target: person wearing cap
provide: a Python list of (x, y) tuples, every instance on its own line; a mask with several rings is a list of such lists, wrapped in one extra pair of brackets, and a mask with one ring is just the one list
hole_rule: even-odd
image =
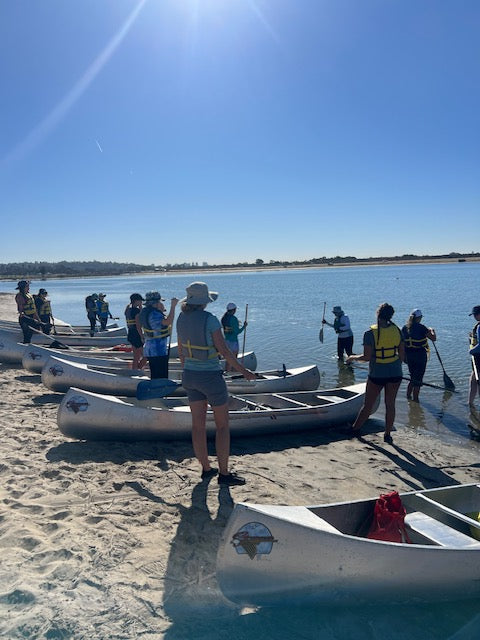
[(405, 360), (408, 367), (410, 378), (406, 394), (407, 398), (417, 402), (419, 401), (419, 394), (426, 368), (429, 354), (429, 350), (428, 339), (433, 342), (437, 340), (434, 328), (424, 326), (421, 322), (423, 315), (420, 309), (416, 308), (412, 310), (406, 323), (402, 329), (402, 334), (405, 344)]
[(104, 293), (98, 293), (98, 299), (96, 303), (97, 307), (97, 315), (100, 322), (100, 330), (105, 332), (108, 319), (115, 319), (111, 313), (109, 309), (109, 303), (105, 300), (106, 294)]
[(218, 293), (210, 291), (204, 282), (193, 282), (186, 289), (187, 296), (181, 301), (182, 309), (177, 321), (178, 352), (183, 367), (182, 384), (187, 394), (192, 416), (192, 442), (195, 455), (202, 467), (201, 477), (204, 481), (217, 474), (217, 469), (211, 467), (208, 456), (206, 429), (207, 403), (212, 407), (216, 428), (216, 452), (219, 468), (218, 484), (223, 486), (245, 485), (245, 479), (229, 471), (230, 436), (229, 425), (229, 396), (218, 355), (223, 356), (229, 365), (240, 373), (248, 380), (254, 380), (256, 376), (239, 362), (226, 345), (221, 324), (217, 317), (205, 310), (207, 305), (217, 299)]
[(480, 396), (480, 305), (477, 305), (472, 308), (472, 311), (469, 315), (474, 317), (476, 322), (470, 334), (470, 348), (469, 352), (471, 356), (472, 368), (472, 373), (470, 379), (469, 404), (470, 407), (474, 407), (474, 401), (478, 393)]
[(85, 297), (85, 305), (87, 312), (87, 317), (89, 321), (90, 325), (90, 336), (93, 337), (96, 329), (97, 313), (97, 304), (98, 296), (95, 292)]
[(40, 288), (38, 294), (34, 295), (34, 299), (38, 315), (42, 324), (42, 330), (46, 335), (50, 334), (51, 330), (54, 325), (54, 319), (52, 313), (51, 304), (47, 297), (48, 294), (45, 288)]
[(324, 317), (322, 320), (322, 324), (326, 324), (334, 328), (335, 332), (338, 334), (337, 343), (337, 355), (339, 360), (343, 360), (344, 351), (348, 357), (352, 355), (354, 338), (352, 333), (349, 317), (344, 312), (340, 306), (334, 306), (331, 312), (335, 315), (335, 319), (333, 323), (329, 323)]
[(139, 314), (139, 321), (145, 341), (143, 349), (144, 355), (147, 359), (149, 364), (151, 379), (168, 378), (169, 339), (172, 332), (172, 326), (175, 313), (175, 309), (178, 301), (175, 297), (171, 298), (171, 305), (168, 315), (159, 291), (150, 291), (146, 293), (145, 300), (146, 304)]
[[(239, 321), (235, 315), (236, 311), (236, 304), (232, 302), (229, 302), (226, 307), (226, 311), (221, 320), (225, 341), (227, 346), (236, 357), (238, 356), (239, 348), (238, 336), (244, 331), (248, 323), (245, 321), (241, 327)], [(226, 363), (225, 371), (231, 370), (230, 365)]]
[(141, 334), (142, 329), (140, 324), (139, 315), (142, 309), (142, 303), (144, 302), (144, 298), (138, 293), (134, 293), (130, 295), (130, 304), (125, 308), (125, 313), (127, 328), (127, 341), (132, 345), (133, 353), (132, 369), (142, 369), (145, 365), (147, 361), (143, 353), (143, 345), (144, 343)]
[(30, 281), (24, 280), (18, 281), (17, 288), (18, 292), (15, 297), (15, 299), (19, 316), (19, 323), (23, 333), (23, 344), (30, 344), (33, 333), (32, 328), (39, 329), (42, 327), (41, 321), (38, 314), (33, 296), (29, 293)]

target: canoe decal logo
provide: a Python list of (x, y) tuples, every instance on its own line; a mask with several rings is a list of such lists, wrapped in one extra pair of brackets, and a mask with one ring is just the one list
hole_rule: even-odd
[(66, 408), (76, 414), (80, 412), (88, 411), (89, 404), (85, 397), (80, 395), (76, 395), (71, 398), (66, 404)]
[(231, 542), (238, 554), (247, 554), (252, 560), (257, 556), (270, 554), (274, 543), (279, 541), (274, 539), (269, 529), (261, 523), (257, 522), (249, 522), (241, 527), (233, 536)]
[(49, 372), (55, 377), (63, 375), (64, 371), (63, 367), (59, 365), (55, 365), (49, 368)]
[(31, 351), (28, 353), (28, 357), (32, 360), (35, 360), (42, 357), (41, 356), (41, 355), (35, 352)]

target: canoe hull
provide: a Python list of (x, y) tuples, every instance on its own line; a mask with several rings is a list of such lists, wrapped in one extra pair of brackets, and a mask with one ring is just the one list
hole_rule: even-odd
[[(309, 600), (326, 603), (357, 604), (374, 600), (394, 602), (433, 601), (471, 598), (480, 596), (480, 544), (461, 549), (423, 544), (402, 544), (373, 540), (341, 533), (306, 507), (290, 507), (237, 504), (222, 535), (217, 558), (217, 577), (220, 588), (228, 599), (244, 605), (260, 605)], [(369, 504), (373, 515), (374, 499)]]
[[(67, 392), (59, 407), (57, 421), (60, 431), (69, 437), (86, 440), (104, 440), (129, 441), (191, 439), (191, 413), (186, 398), (141, 401), (91, 393), (73, 388)], [(363, 402), (365, 390), (365, 383), (339, 389), (289, 393), (287, 398), (294, 398), (286, 408), (271, 408), (276, 403), (280, 406), (284, 405), (283, 396), (272, 394), (243, 395), (249, 404), (246, 408), (240, 400), (232, 401), (230, 413), (230, 430), (233, 436), (248, 436), (261, 434), (286, 433), (314, 429), (323, 429), (353, 421)], [(207, 434), (212, 437), (216, 431), (213, 414), (210, 409), (207, 413)], [(308, 406), (307, 401), (317, 398), (318, 406)], [(305, 400), (305, 407), (297, 406)], [(243, 408), (234, 409), (236, 405)]]

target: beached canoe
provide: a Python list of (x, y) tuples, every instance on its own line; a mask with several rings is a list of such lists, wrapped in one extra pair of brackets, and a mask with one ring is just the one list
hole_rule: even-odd
[[(37, 344), (46, 345), (51, 344), (54, 340), (58, 340), (68, 346), (75, 347), (88, 347), (101, 348), (117, 346), (126, 342), (126, 334), (120, 335), (111, 335), (110, 332), (100, 332), (102, 334), (96, 333), (94, 337), (87, 335), (82, 335), (68, 334), (59, 336), (51, 335), (50, 336), (40, 333), (35, 333), (32, 337), (32, 343)], [(20, 343), (23, 339), (23, 333), (19, 330), (0, 329), (0, 341), (7, 340)], [(113, 332), (117, 331), (115, 328)]]
[(307, 600), (359, 604), (366, 601), (383, 600), (387, 602), (461, 599), (480, 596), (480, 523), (472, 516), (480, 511), (480, 484), (470, 484), (400, 494), (407, 513), (405, 520), (407, 533), (412, 543), (389, 542), (365, 538), (373, 519), (375, 499), (311, 506), (276, 506), (242, 503), (236, 505), (223, 533), (217, 557), (217, 577), (220, 588), (227, 598), (237, 603), (254, 605)]
[(132, 362), (132, 352), (125, 352), (114, 349), (82, 349), (78, 348), (74, 349), (53, 349), (45, 346), (29, 344), (31, 345), (21, 345), (24, 347), (21, 361), (23, 368), (33, 373), (41, 373), (46, 361), (52, 356), (64, 359), (69, 361), (82, 363), (100, 367), (131, 368)]
[[(167, 398), (143, 401), (91, 393), (72, 387), (65, 395), (59, 407), (57, 421), (60, 430), (65, 436), (85, 440), (105, 440), (128, 441), (189, 439), (191, 435), (191, 412), (186, 398)], [(232, 434), (238, 436), (301, 431), (309, 429), (321, 429), (352, 422), (363, 402), (366, 384), (362, 383), (343, 388), (278, 394), (254, 394), (230, 397), (230, 429)], [(213, 412), (209, 409), (207, 413), (207, 433), (212, 436), (215, 431)]]
[[(66, 392), (71, 386), (98, 393), (120, 396), (136, 396), (139, 382), (150, 382), (149, 376), (143, 371), (117, 367), (115, 361), (101, 367), (68, 360), (51, 356), (44, 365), (41, 374), (43, 384), (52, 391)], [(251, 393), (296, 390), (308, 390), (317, 388), (320, 380), (320, 375), (316, 365), (288, 370), (270, 371), (258, 373), (255, 381), (249, 382), (241, 376), (227, 374), (225, 378), (232, 393), (245, 392)], [(179, 382), (182, 372), (178, 362), (172, 362), (173, 366), (169, 366), (170, 378)], [(184, 387), (179, 387), (169, 395), (185, 395)], [(255, 353), (250, 355), (246, 355), (252, 365), (256, 363)]]

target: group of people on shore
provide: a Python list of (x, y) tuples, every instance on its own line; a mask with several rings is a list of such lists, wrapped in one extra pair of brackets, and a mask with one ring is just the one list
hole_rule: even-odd
[[(335, 319), (333, 324), (323, 319), (322, 323), (333, 327), (338, 335), (337, 352), (339, 360), (343, 362), (344, 352), (347, 356), (345, 361), (346, 365), (356, 361), (368, 362), (369, 368), (364, 404), (360, 410), (352, 427), (352, 435), (359, 436), (362, 428), (372, 411), (383, 388), (384, 391), (385, 411), (385, 425), (384, 442), (393, 444), (392, 432), (395, 416), (395, 403), (399, 387), (403, 379), (402, 363), (406, 363), (410, 374), (406, 393), (407, 399), (418, 402), (429, 355), (429, 339), (433, 344), (437, 338), (435, 330), (422, 324), (423, 312), (417, 308), (412, 310), (406, 323), (401, 329), (393, 322), (394, 308), (388, 303), (382, 303), (376, 311), (377, 321), (363, 335), (363, 354), (353, 355), (353, 334), (348, 317), (338, 305), (333, 308)], [(476, 395), (480, 393), (480, 305), (476, 305), (469, 315), (474, 316), (476, 323), (470, 335), (470, 354), (472, 358), (472, 372), (470, 380), (469, 406), (473, 407)]]

